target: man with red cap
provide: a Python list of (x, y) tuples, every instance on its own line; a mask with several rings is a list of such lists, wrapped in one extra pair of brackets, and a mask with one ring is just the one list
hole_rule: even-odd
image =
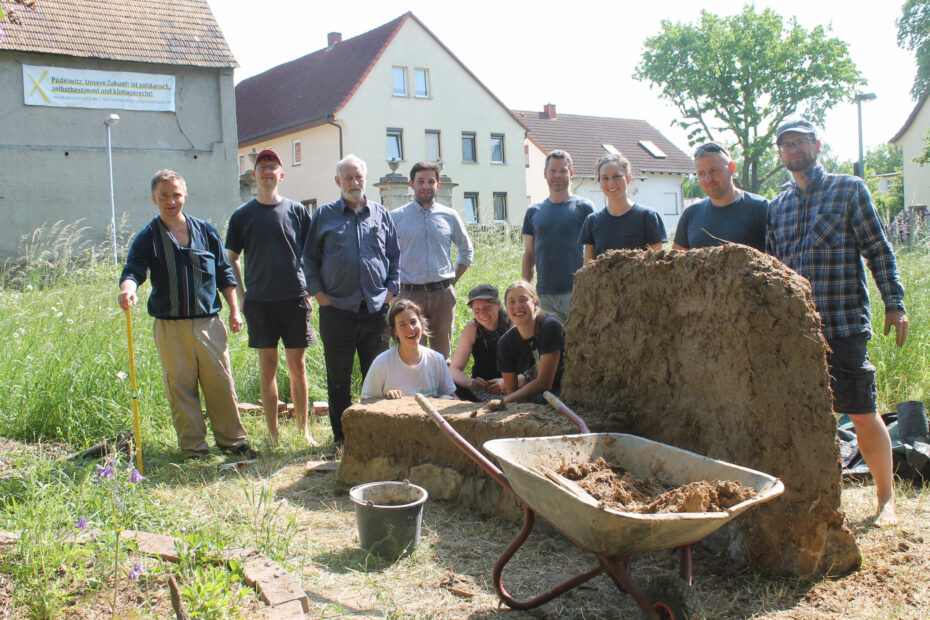
[[(279, 195), (278, 186), (285, 175), (280, 157), (271, 149), (264, 149), (257, 155), (252, 174), (257, 183), (258, 197), (237, 208), (230, 218), (225, 247), (238, 283), (237, 292), (248, 327), (249, 347), (258, 350), (260, 366), (260, 390), (269, 433), (269, 443), (274, 446), (278, 442), (277, 395), (276, 377), (278, 362), (278, 340), (283, 342), (289, 377), (291, 397), (298, 422), (308, 444), (318, 445), (309, 432), (307, 421), (308, 391), (305, 364), (305, 349), (316, 341), (311, 322), (311, 305), (301, 264), (304, 239), (309, 231), (310, 215), (304, 205)], [(239, 256), (245, 252), (244, 280)]]

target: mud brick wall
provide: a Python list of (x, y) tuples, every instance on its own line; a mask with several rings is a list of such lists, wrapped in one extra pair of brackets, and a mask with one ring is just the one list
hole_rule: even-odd
[(593, 430), (631, 433), (778, 476), (786, 486), (785, 495), (738, 518), (725, 530), (728, 547), (758, 569), (800, 575), (839, 574), (857, 568), (862, 558), (840, 510), (841, 478), (825, 355), (826, 349), (807, 281), (777, 261), (742, 245), (683, 252), (611, 252), (577, 273), (570, 317), (566, 325), (566, 362), (562, 396), (568, 405), (602, 414), (586, 418)]

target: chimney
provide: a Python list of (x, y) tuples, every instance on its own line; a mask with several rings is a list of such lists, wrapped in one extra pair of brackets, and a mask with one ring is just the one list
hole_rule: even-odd
[(556, 105), (549, 103), (544, 106), (544, 114), (546, 118), (551, 119), (556, 119)]
[(328, 43), (328, 47), (332, 47), (336, 44), (342, 42), (342, 37), (341, 33), (337, 32), (330, 32), (327, 36)]

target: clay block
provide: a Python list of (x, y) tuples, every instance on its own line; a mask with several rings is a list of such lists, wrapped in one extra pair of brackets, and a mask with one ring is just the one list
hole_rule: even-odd
[(292, 601), (299, 600), (305, 612), (309, 609), (306, 595), (300, 587), (295, 577), (281, 566), (266, 556), (256, 553), (243, 556), (243, 573), (246, 583), (258, 591), (260, 599), (269, 605), (275, 606)]
[(8, 544), (18, 542), (20, 538), (20, 532), (0, 531), (0, 544)]
[(294, 618), (304, 618), (307, 610), (302, 602), (298, 600), (293, 600), (273, 607), (273, 616), (278, 620), (286, 620)]
[(609, 252), (576, 274), (570, 317), (566, 325), (566, 358), (562, 397), (571, 408), (600, 412), (584, 416), (592, 430), (631, 433), (778, 476), (787, 487), (783, 496), (740, 516), (727, 531), (744, 559), (759, 569), (805, 576), (847, 572), (858, 567), (862, 558), (840, 510), (841, 478), (823, 338), (807, 281), (773, 258), (741, 245), (683, 252)]
[(181, 540), (173, 537), (132, 530), (123, 530), (120, 534), (120, 538), (126, 540), (132, 540), (136, 541), (139, 552), (146, 555), (157, 556), (165, 560), (176, 563), (180, 560), (178, 550), (184, 549), (185, 543)]

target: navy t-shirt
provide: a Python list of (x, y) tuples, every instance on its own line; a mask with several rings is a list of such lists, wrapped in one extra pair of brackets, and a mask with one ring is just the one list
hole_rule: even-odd
[(522, 234), (534, 237), (535, 264), (537, 273), (537, 292), (543, 294), (555, 294), (571, 292), (573, 286), (574, 274), (583, 264), (583, 247), (577, 240), (586, 217), (594, 211), (594, 206), (590, 201), (580, 196), (574, 195), (562, 203), (554, 203), (547, 199), (528, 208), (523, 223)]
[(310, 215), (302, 204), (286, 198), (273, 205), (267, 205), (254, 199), (236, 209), (231, 216), (227, 233), (225, 248), (237, 254), (244, 254), (243, 275), (246, 299), (258, 301), (281, 301), (305, 296), (307, 292), (301, 261), (304, 242), (310, 228)]
[(651, 244), (667, 242), (667, 235), (664, 223), (660, 215), (652, 209), (635, 203), (628, 212), (619, 216), (612, 215), (606, 207), (597, 211), (586, 218), (578, 240), (581, 244), (594, 246), (594, 257), (598, 256), (610, 249), (647, 249)]
[(500, 372), (523, 374), (528, 382), (538, 377), (538, 365), (540, 356), (557, 351), (561, 352), (551, 391), (557, 395), (560, 390), (564, 364), (564, 334), (562, 325), (555, 317), (547, 316), (543, 319), (538, 332), (538, 337), (534, 335), (529, 339), (522, 338), (516, 326), (509, 329), (499, 340), (497, 346), (497, 355)]
[(762, 197), (744, 191), (741, 197), (728, 205), (720, 207), (713, 204), (708, 197), (686, 208), (678, 222), (674, 242), (687, 249), (717, 246), (729, 242), (744, 244), (764, 252), (766, 225), (766, 217), (769, 201)]

